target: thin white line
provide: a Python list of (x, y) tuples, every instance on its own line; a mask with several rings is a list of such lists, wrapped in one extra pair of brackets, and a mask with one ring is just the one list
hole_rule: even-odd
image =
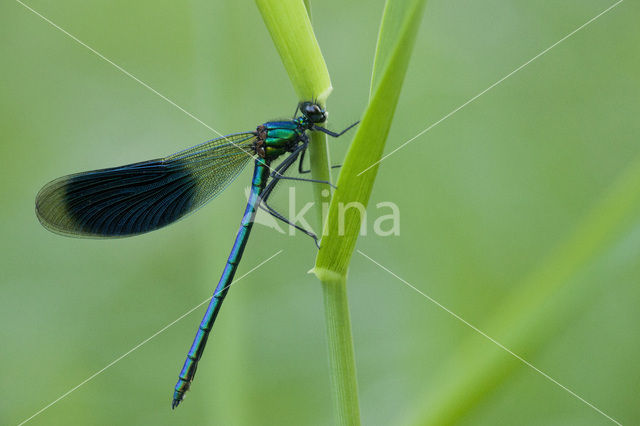
[(138, 78), (97, 51), (73, 35), (20, 0), (14, 0), (72, 39), (123, 73), (149, 90), (184, 113), (221, 137), (243, 151), (252, 158), (254, 158), (253, 154), (229, 139), (218, 131), (204, 122), (188, 111)]
[(624, 1), (625, 0), (620, 0), (611, 6), (568, 34), (564, 37), (541, 52), (523, 64), (470, 99), (444, 116), (440, 119), (384, 156), (379, 160), (375, 162), (365, 169), (360, 172), (357, 176), (361, 175), (384, 160), (398, 151), (417, 138), (421, 136), (471, 103), (513, 75), (549, 51), (593, 22), (600, 17), (605, 14)]
[(22, 422), (17, 426), (21, 426), (28, 422), (82, 386), (142, 346), (178, 322), (209, 301), (218, 294), (244, 278), (251, 273), (284, 251), (281, 249), (273, 255), (256, 266), (224, 288), (210, 297), (209, 297), (156, 332), (110, 363), (75, 386)]
[(123, 73), (137, 82), (172, 105), (180, 110), (184, 113), (220, 136), (224, 136), (219, 132), (168, 98), (138, 78), (91, 47), (38, 12), (20, 0), (15, 0), (20, 4), (72, 39), (95, 54), (99, 57), (113, 66)]
[(589, 402), (542, 371), (488, 335), (434, 299), (423, 292), (376, 261), (358, 249), (357, 252), (405, 284), (454, 317), (508, 353), (549, 380), (605, 417), (616, 424), (621, 425), (620, 423)]

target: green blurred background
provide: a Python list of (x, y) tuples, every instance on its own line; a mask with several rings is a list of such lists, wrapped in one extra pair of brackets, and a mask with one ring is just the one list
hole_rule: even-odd
[[(377, 202), (394, 201), (401, 209), (401, 236), (360, 238), (358, 248), (503, 344), (517, 342), (510, 325), (532, 321), (540, 331), (517, 350), (527, 360), (623, 424), (640, 424), (640, 336), (640, 209), (632, 203), (631, 214), (594, 245), (572, 234), (640, 156), (640, 32), (638, 3), (628, 0), (382, 163), (369, 209), (375, 218)], [(162, 231), (130, 239), (99, 241), (63, 238), (43, 230), (34, 214), (34, 194), (49, 180), (68, 173), (123, 164), (169, 154), (216, 135), (14, 1), (0, 2), (0, 115), (3, 201), (0, 213), (0, 424), (18, 424), (210, 295), (219, 276), (239, 223), (250, 173), (248, 169), (221, 196), (197, 214)], [(280, 249), (285, 251), (234, 287), (220, 317), (191, 391), (180, 409), (170, 411), (171, 389), (205, 307), (199, 309), (32, 420), (33, 425), (84, 424), (225, 424), (333, 424), (320, 285), (308, 272), (316, 253), (312, 242), (301, 234), (293, 238), (257, 225), (238, 273), (243, 274)], [(253, 2), (64, 1), (29, 0), (29, 5), (222, 133), (248, 130), (269, 119), (290, 116), (297, 99)], [(501, 349), (356, 253), (350, 269), (348, 286), (364, 425), (406, 424), (421, 419), (450, 381), (452, 369), (459, 375), (474, 374), (474, 361), (451, 364), (451, 360), (489, 353), (506, 366), (500, 381), (485, 383), (468, 405), (456, 410), (455, 422), (466, 425), (523, 424), (606, 424), (610, 421), (531, 369), (516, 362)], [(434, 1), (429, 1), (387, 145), (388, 152), (611, 5), (605, 0), (539, 1)], [(347, 1), (312, 1), (315, 31), (332, 76), (334, 91), (329, 100), (330, 126), (338, 130), (358, 119), (365, 107), (383, 0)], [(554, 251), (571, 238), (584, 260), (564, 273), (532, 315), (506, 307), (536, 270), (573, 254)], [(340, 163), (348, 146), (349, 137), (331, 141), (332, 158)]]

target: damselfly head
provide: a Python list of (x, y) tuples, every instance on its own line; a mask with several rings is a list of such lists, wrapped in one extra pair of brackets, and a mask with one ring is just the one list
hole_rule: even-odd
[(315, 103), (306, 101), (299, 104), (299, 108), (301, 112), (310, 122), (315, 123), (321, 123), (326, 121), (327, 117), (327, 113), (325, 110)]

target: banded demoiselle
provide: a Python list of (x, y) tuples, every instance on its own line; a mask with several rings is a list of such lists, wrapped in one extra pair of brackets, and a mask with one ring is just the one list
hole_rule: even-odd
[[(285, 172), (299, 159), (299, 171), (304, 174), (302, 163), (309, 141), (307, 130), (321, 131), (336, 138), (358, 123), (353, 124), (337, 134), (317, 125), (326, 121), (327, 112), (314, 102), (302, 102), (298, 106), (292, 120), (266, 122), (250, 132), (238, 133), (214, 139), (164, 158), (104, 169), (73, 174), (56, 179), (43, 187), (36, 197), (36, 214), (43, 226), (53, 232), (73, 237), (106, 238), (133, 236), (161, 228), (178, 220), (202, 206), (220, 193), (240, 172), (250, 159), (254, 159), (254, 170), (248, 202), (231, 252), (180, 373), (173, 395), (172, 409), (179, 405), (192, 382), (211, 330), (237, 269), (249, 236), (257, 209), (262, 208), (277, 218), (309, 235), (318, 244), (317, 236), (312, 232), (292, 223), (267, 204), (268, 198), (280, 180), (291, 179), (328, 184), (322, 181), (284, 176)], [(286, 156), (275, 168), (271, 168), (272, 162), (282, 156)]]

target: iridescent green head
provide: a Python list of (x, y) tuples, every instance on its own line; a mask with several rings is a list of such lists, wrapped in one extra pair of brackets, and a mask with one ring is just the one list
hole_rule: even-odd
[(314, 124), (321, 123), (325, 122), (327, 118), (327, 114), (325, 110), (314, 102), (305, 101), (299, 104), (299, 108), (304, 117), (308, 120), (310, 124)]

